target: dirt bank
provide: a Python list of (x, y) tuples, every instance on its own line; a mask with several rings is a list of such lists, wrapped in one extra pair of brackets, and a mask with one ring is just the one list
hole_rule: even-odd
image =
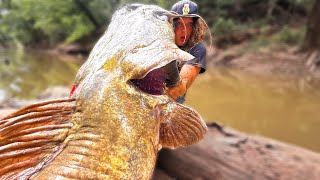
[(276, 78), (280, 80), (297, 79), (303, 79), (309, 82), (320, 82), (320, 65), (319, 67), (320, 58), (319, 54), (317, 55), (299, 52), (298, 47), (283, 47), (278, 49), (266, 48), (261, 48), (254, 51), (250, 51), (246, 50), (246, 43), (241, 45), (236, 46), (226, 49), (209, 49), (207, 58), (209, 67), (222, 67), (240, 70), (258, 76), (268, 76)]

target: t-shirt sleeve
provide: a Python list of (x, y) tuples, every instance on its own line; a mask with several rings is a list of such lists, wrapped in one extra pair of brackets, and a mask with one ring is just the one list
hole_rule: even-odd
[(201, 43), (197, 44), (197, 45), (190, 49), (189, 53), (195, 57), (195, 58), (188, 61), (185, 63), (187, 64), (200, 67), (201, 68), (200, 73), (204, 73), (206, 69), (206, 47)]

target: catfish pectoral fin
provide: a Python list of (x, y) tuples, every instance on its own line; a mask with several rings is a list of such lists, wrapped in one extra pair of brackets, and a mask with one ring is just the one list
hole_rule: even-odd
[(204, 135), (207, 131), (207, 127), (205, 123), (197, 112), (192, 109), (181, 104), (174, 102), (169, 102), (166, 106), (162, 107), (162, 111), (160, 116), (161, 120), (160, 129), (160, 144), (164, 147), (173, 148), (181, 146), (186, 146), (194, 144), (203, 139)]

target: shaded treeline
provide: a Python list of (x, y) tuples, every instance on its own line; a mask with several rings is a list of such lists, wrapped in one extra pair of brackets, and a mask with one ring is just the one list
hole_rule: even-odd
[[(8, 44), (8, 42), (17, 42), (27, 46), (53, 47), (58, 44), (63, 43), (71, 43), (76, 42), (80, 43), (95, 42), (103, 32), (107, 26), (115, 10), (121, 6), (128, 3), (133, 3), (156, 4), (168, 10), (177, 0), (93, 0), (89, 1), (83, 0), (61, 0), (57, 1), (45, 0), (0, 0), (0, 44)], [(269, 0), (265, 1), (255, 0), (194, 0), (200, 7), (200, 13), (206, 20), (215, 37), (223, 37), (231, 34), (248, 31), (250, 29), (262, 28), (268, 26), (284, 27), (291, 26), (305, 26), (307, 18), (315, 22), (319, 21), (319, 16), (314, 15), (312, 19), (309, 15), (311, 11), (318, 12), (314, 6), (319, 6), (319, 0)], [(314, 23), (310, 22), (308, 24), (310, 28), (306, 28), (309, 34), (306, 39), (308, 41), (314, 41), (313, 35), (309, 32), (314, 32), (316, 28), (312, 28)], [(308, 44), (305, 40), (304, 47), (310, 48)], [(309, 44), (318, 44), (309, 42)]]

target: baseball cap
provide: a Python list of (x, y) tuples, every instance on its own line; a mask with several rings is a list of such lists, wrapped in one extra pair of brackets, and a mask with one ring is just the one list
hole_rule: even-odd
[(198, 16), (199, 12), (198, 14), (198, 8), (197, 4), (189, 0), (182, 0), (178, 2), (172, 6), (171, 11), (173, 11), (179, 14), (180, 15), (197, 14)]

